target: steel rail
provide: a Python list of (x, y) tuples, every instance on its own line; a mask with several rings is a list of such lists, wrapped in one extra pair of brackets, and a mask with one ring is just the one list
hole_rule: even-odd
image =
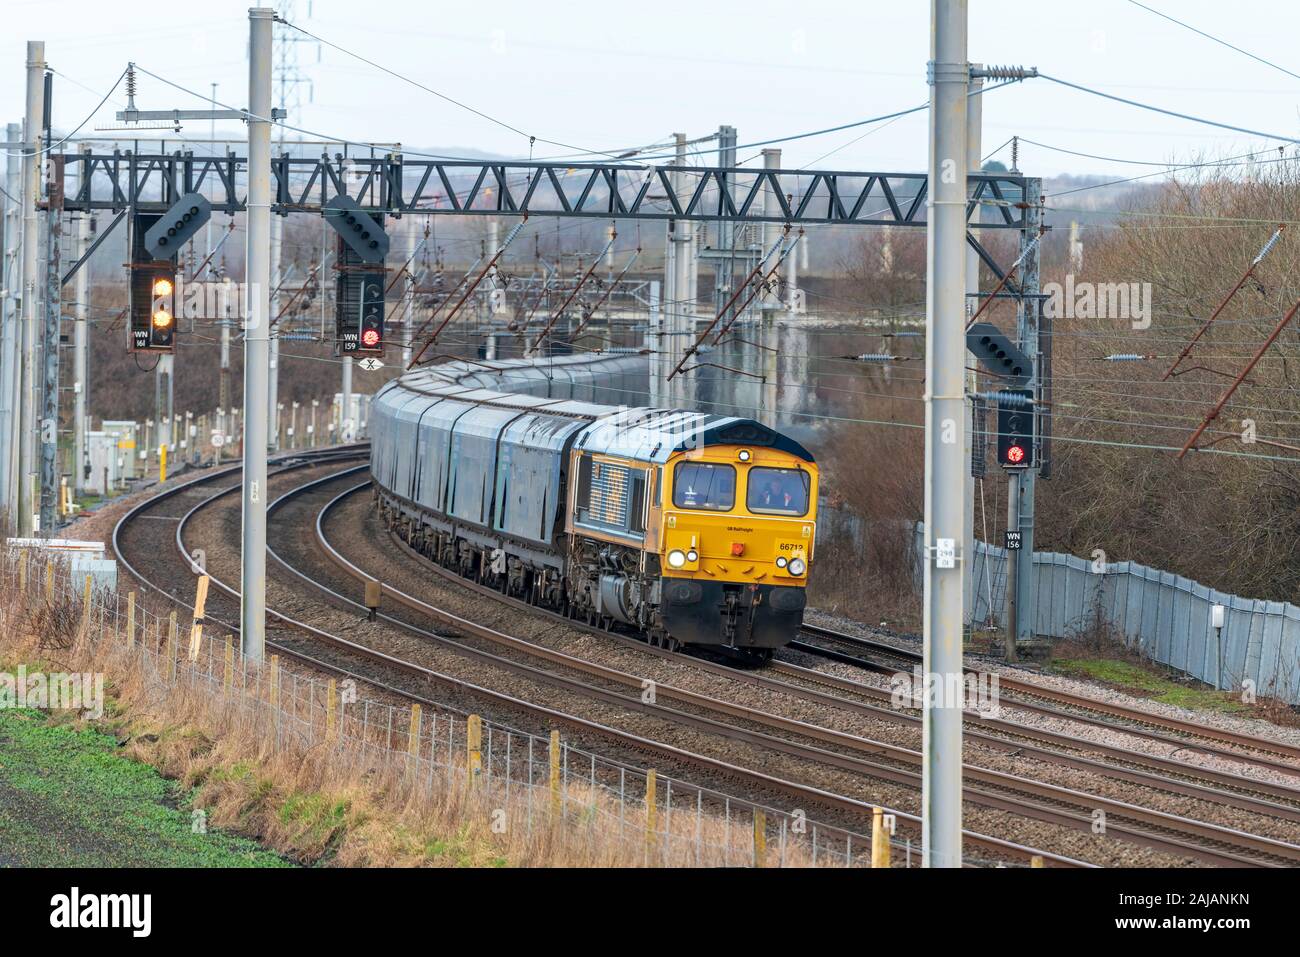
[[(999, 673), (1000, 687), (1029, 696), (1199, 738), (1265, 752), (1275, 757), (1269, 758), (1201, 745), (1179, 738), (1093, 719), (1082, 719), (1058, 709), (1016, 700), (1009, 704), (1071, 720), (1081, 720), (1210, 754), (1300, 776), (1300, 767), (1279, 761), (1274, 758), (1289, 758), (1300, 762), (1300, 748), (1272, 739), (1202, 725), (1191, 721), (1128, 708), (1081, 694), (1043, 687)], [(804, 624), (804, 632), (868, 650), (895, 656), (914, 664), (922, 662), (919, 653), (860, 636), (847, 634), (819, 626)], [(803, 642), (794, 642), (790, 647), (827, 658), (865, 667), (874, 667), (871, 661)], [(976, 673), (978, 669), (967, 667), (967, 673)]]
[[(1108, 807), (1113, 814), (1169, 831), (1180, 830), (1225, 846), (1241, 846), (1274, 859), (1300, 860), (1300, 847), (1239, 831), (1143, 808), (967, 765), (966, 776), (1000, 790), (1028, 790), (1041, 800), (1031, 807), (1018, 800), (1009, 802), (986, 789), (967, 788), (969, 799), (987, 806), (1074, 827), (1091, 826), (1090, 815), (1063, 815), (1043, 805), (1043, 801)], [(919, 752), (824, 728), (656, 683), (656, 694), (833, 745), (909, 763), (919, 763)], [(842, 756), (821, 748), (808, 748), (804, 751), (820, 762), (912, 786), (920, 782), (918, 773)], [(1248, 858), (1124, 828), (1119, 831), (1138, 843), (1234, 865), (1253, 863)], [(460, 630), (488, 637), (501, 634), (422, 601), (381, 582), (381, 591), (402, 604)], [(368, 481), (343, 491), (317, 513), (317, 544), (332, 560), (359, 581), (376, 580), (332, 547), (322, 529), (328, 513), (343, 500), (369, 486)], [(508, 639), (529, 653), (577, 668), (640, 688), (643, 679), (514, 639)], [(1211, 800), (1231, 800), (1234, 795), (1162, 780), (1155, 786)], [(453, 581), (470, 586), (499, 600), (505, 596), (424, 560), (421, 567), (429, 567)], [(1256, 810), (1282, 816), (1295, 815), (1295, 809), (1256, 801)], [(782, 739), (767, 739), (766, 745), (789, 751)], [(512, 599), (535, 613), (546, 611)], [(608, 636), (608, 632), (588, 627), (584, 629)], [(1094, 770), (1102, 765), (1091, 761)]]
[[(695, 753), (482, 687), (358, 644), (268, 608), (268, 614), (284, 625), (328, 646), (427, 681), (486, 698), (513, 709), (536, 715), (550, 722), (610, 739), (625, 745), (736, 778), (801, 799), (812, 800), (844, 812), (868, 817), (874, 806), (869, 803)], [(326, 661), (279, 642), (268, 640), (267, 645), (286, 657), (329, 673), (363, 682), (407, 700), (446, 710), (446, 706), (411, 691)], [(1094, 865), (994, 837), (968, 832), (970, 843), (1023, 860), (1038, 855), (1052, 866), (1089, 867)], [(239, 470), (237, 466), (166, 491), (133, 508), (114, 528), (114, 544), (118, 551), (121, 531), (144, 511), (197, 485)], [(183, 541), (184, 528), (194, 516), (217, 501), (236, 492), (240, 486), (220, 490), (195, 505), (177, 522), (176, 545), (187, 569), (193, 560)], [(164, 588), (146, 578), (119, 550), (118, 555), (129, 574), (148, 586), (166, 595)], [(216, 577), (208, 575), (213, 588), (238, 601), (238, 591)], [(900, 820), (919, 826), (919, 816), (886, 808)], [(209, 620), (238, 633), (237, 625), (209, 616)], [(637, 770), (622, 762), (610, 761), (611, 766)], [(826, 831), (851, 832), (827, 824)], [(192, 606), (169, 595), (170, 599), (192, 610)]]

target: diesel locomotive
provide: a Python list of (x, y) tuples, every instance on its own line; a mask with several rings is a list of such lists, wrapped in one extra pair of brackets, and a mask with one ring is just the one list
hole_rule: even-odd
[[(447, 568), (511, 595), (602, 627), (632, 630), (659, 647), (711, 646), (760, 661), (797, 636), (814, 554), (818, 473), (813, 456), (800, 443), (754, 420), (679, 410), (603, 405), (578, 397), (578, 388), (553, 395), (555, 379), (528, 394), (512, 390), (508, 375), (531, 376), (523, 363), (502, 363), (491, 378), (479, 370), (416, 370), (388, 383), (370, 403), (371, 472), (377, 505), (387, 525), (415, 550)], [(616, 359), (594, 389), (621, 389)], [(506, 385), (510, 392), (484, 388), (466, 378)]]

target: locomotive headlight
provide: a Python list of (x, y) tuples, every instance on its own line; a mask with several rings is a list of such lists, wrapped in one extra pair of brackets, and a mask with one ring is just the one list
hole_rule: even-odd
[(750, 450), (740, 450), (738, 454), (738, 458), (741, 463), (749, 462), (752, 456)]
[(778, 556), (775, 561), (775, 565), (779, 568), (783, 569), (787, 567), (788, 561), (785, 556)]
[(698, 552), (693, 549), (688, 552), (686, 556), (687, 560), (693, 563), (697, 561), (699, 557)]
[(671, 568), (681, 568), (686, 564), (687, 556), (684, 552), (678, 549), (674, 549), (667, 554), (668, 562)]
[(795, 576), (802, 576), (806, 570), (806, 563), (803, 558), (797, 557), (789, 561), (788, 569), (791, 574)]

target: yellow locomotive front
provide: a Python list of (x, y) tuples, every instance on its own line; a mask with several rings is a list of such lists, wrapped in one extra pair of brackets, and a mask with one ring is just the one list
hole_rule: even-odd
[(813, 559), (816, 519), (817, 469), (808, 453), (792, 443), (788, 448), (738, 445), (710, 445), (677, 453), (665, 463), (659, 554), (663, 580), (660, 621), (666, 632), (682, 643), (722, 645), (765, 655), (796, 637), (806, 603), (806, 586)]
[(795, 638), (801, 625), (814, 542), (818, 474), (811, 454), (797, 441), (753, 420), (680, 410), (626, 409), (599, 418), (574, 438), (567, 471), (565, 601), (568, 613), (611, 628), (616, 622), (638, 629), (652, 644), (724, 647), (760, 660)]

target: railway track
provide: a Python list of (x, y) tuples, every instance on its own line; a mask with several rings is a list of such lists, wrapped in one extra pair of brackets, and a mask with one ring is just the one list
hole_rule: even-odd
[[(710, 713), (731, 717), (769, 729), (778, 729), (838, 743), (849, 741), (860, 747), (875, 744), (787, 719), (761, 713), (714, 698), (661, 683), (655, 685), (656, 703), (649, 704), (638, 697), (645, 684), (643, 677), (545, 648), (487, 627), (430, 604), (385, 584), (383, 594), (401, 605), (439, 622), (460, 636), (475, 636), (497, 646), (547, 663), (556, 670), (541, 673), (536, 666), (470, 646), (443, 633), (431, 631), (386, 612), (378, 616), (392, 624), (481, 660), (485, 659), (517, 673), (525, 673), (545, 683), (556, 683), (632, 710), (670, 715), (674, 723), (798, 758), (896, 782), (911, 781), (910, 776), (814, 746), (804, 745), (706, 716)], [(342, 500), (368, 486), (368, 479), (331, 498), (317, 514), (315, 526), (318, 545), (358, 586), (371, 578), (329, 543), (322, 528), (328, 513)], [(309, 582), (333, 599), (362, 613), (365, 606), (326, 586), (272, 553), (274, 558), (305, 582)], [(1012, 843), (966, 831), (968, 841), (994, 851), (1021, 847)], [(468, 585), (497, 599), (502, 595), (435, 568), (439, 574), (446, 574), (459, 585)], [(837, 795), (833, 804), (841, 809), (867, 807), (863, 802)], [(563, 678), (561, 671), (572, 671), (600, 681), (600, 685)], [(898, 820), (919, 825), (919, 817), (892, 809)], [(671, 700), (693, 710), (669, 709), (657, 699)], [(583, 625), (583, 629), (607, 639), (608, 633)], [(612, 686), (635, 692), (631, 695), (605, 689)], [(542, 610), (520, 604), (536, 614)], [(556, 616), (552, 616), (570, 625), (577, 624)], [(331, 479), (312, 484), (325, 486)]]
[[(829, 807), (864, 820), (873, 807), (870, 803), (777, 777), (611, 727), (462, 680), (369, 647), (270, 609), (267, 616), (328, 652), (311, 654), (280, 639), (266, 641), (269, 649), (316, 670), (365, 683), (407, 701), (438, 709), (440, 704), (413, 690), (406, 681), (392, 680), (394, 675), (461, 691), (514, 712), (532, 715), (548, 726), (567, 727), (613, 741), (644, 754), (651, 754), (788, 796), (806, 805)], [(122, 517), (113, 533), (114, 549), (127, 572), (146, 586), (188, 606), (182, 596), (189, 595), (191, 554), (184, 544), (185, 527), (200, 513), (238, 492), (237, 483), (208, 491), (239, 471), (236, 467), (201, 477), (139, 504)], [(147, 559), (154, 567), (149, 571), (129, 540), (133, 530), (147, 519), (175, 520), (174, 553), (181, 561), (154, 555)], [(967, 832), (967, 842), (1004, 858), (1025, 860), (1038, 853), (1052, 866), (1087, 866), (1066, 856), (1044, 852), (998, 838)], [(294, 461), (278, 460), (273, 477), (328, 461), (324, 455), (291, 457)], [(238, 591), (229, 584), (211, 576), (212, 596), (225, 595), (232, 610), (238, 605)], [(216, 612), (210, 597), (208, 619), (237, 634), (237, 614)], [(272, 511), (297, 494), (326, 480), (311, 481), (272, 503)], [(895, 812), (899, 821), (917, 827), (919, 819), (904, 812)], [(633, 702), (623, 697), (619, 703), (627, 707)], [(431, 640), (443, 637), (424, 632)], [(333, 456), (339, 462), (346, 456)]]
[[(1235, 830), (984, 769), (967, 768), (968, 801), (1068, 827), (1090, 828), (1096, 808), (1106, 811), (1110, 833), (1135, 843), (1217, 864), (1293, 864), (1300, 860), (1300, 847)], [(677, 711), (674, 719), (691, 726), (859, 774), (919, 787), (916, 752), (749, 709), (678, 688), (659, 686), (658, 694), (694, 711)], [(865, 812), (869, 804), (636, 736), (493, 691), (384, 654), (273, 611), (272, 615), (281, 623), (348, 656), (430, 682), (493, 698), (510, 708), (543, 716), (554, 723), (596, 732), (657, 755), (671, 757), (767, 788), (849, 812)], [(1129, 768), (1118, 775), (1139, 783), (1209, 800), (1224, 799), (1248, 810), (1294, 820), (1298, 813), (1293, 795), (1282, 789), (1263, 795), (1230, 776), (1220, 776), (1218, 792), (1189, 780), (1156, 782), (1148, 770)], [(628, 708), (634, 701), (610, 687), (640, 688), (642, 678), (554, 652), (498, 632), (490, 638), (513, 651), (544, 659), (557, 668), (599, 679), (602, 684), (568, 685), (574, 690)], [(325, 538), (324, 525), (329, 512), (348, 496), (358, 494), (368, 483), (360, 482), (331, 497), (317, 512), (314, 533), (323, 552), (358, 583), (369, 574), (351, 563)], [(838, 707), (886, 710), (778, 681), (768, 676), (691, 659), (694, 664), (746, 681), (821, 698)], [(392, 682), (376, 682), (373, 677), (276, 642), (267, 642), (288, 657), (377, 686), (410, 700), (428, 700)], [(456, 630), (473, 634), (476, 625), (386, 585), (384, 596)], [(292, 566), (273, 551), (272, 558), (308, 587), (357, 612), (365, 607)], [(205, 497), (177, 519), (176, 546), (186, 556), (183, 538), (187, 521), (238, 489), (232, 486)], [(346, 477), (336, 473), (309, 481), (275, 500), (273, 511), (298, 498), (326, 488)], [(968, 832), (969, 843), (1021, 858), (1029, 848)], [(385, 615), (396, 626), (435, 641), (456, 644), (455, 640)], [(757, 732), (700, 715), (701, 710), (764, 726), (768, 730)], [(503, 597), (424, 561), (423, 566), (463, 586), (479, 588), (499, 600)], [(1088, 758), (1055, 756), (1062, 764), (1116, 772)], [(813, 740), (815, 745), (801, 745), (768, 732), (776, 731)], [(237, 593), (225, 582), (213, 581), (213, 587), (234, 599)], [(498, 665), (517, 672), (524, 666), (497, 655)], [(573, 681), (558, 673), (534, 676), (553, 683)], [(635, 642), (640, 649), (670, 658), (673, 654)], [(1061, 855), (1049, 855), (1056, 864), (1077, 863)], [(114, 535), (115, 546), (129, 517), (125, 515)], [(899, 821), (915, 823), (914, 816), (897, 811)], [(1003, 748), (1026, 749), (1008, 737)], [(995, 728), (1011, 736), (1024, 728)], [(461, 645), (462, 652), (481, 656), (483, 652)], [(277, 468), (277, 474), (305, 464)], [(208, 476), (198, 481), (209, 485), (216, 477)], [(890, 716), (915, 721), (914, 715)], [(1109, 757), (1125, 757), (1120, 748)], [(540, 610), (523, 604), (534, 615)]]
[[(1144, 845), (1189, 854), (1214, 863), (1241, 865), (1256, 862), (1288, 864), (1300, 861), (1300, 849), (1282, 842), (1134, 806), (970, 766), (966, 776), (980, 785), (967, 788), (969, 801), (1071, 827), (1090, 827), (1097, 807), (1108, 810), (1112, 831)], [(1133, 766), (1146, 765), (1184, 774), (1184, 780), (1158, 777), (1145, 771), (1110, 768), (1096, 761), (1041, 751), (1040, 755), (1050, 762), (1082, 767), (1166, 791), (1227, 803), (1294, 822), (1300, 819), (1299, 794), (1230, 775), (1210, 775), (1235, 790), (1217, 790), (1188, 782), (1197, 776), (1184, 766), (1121, 749), (1109, 749), (1113, 755), (1127, 759)], [(658, 693), (774, 729), (779, 729), (832, 745), (897, 761), (897, 766), (846, 760), (823, 748), (805, 752), (812, 759), (919, 787), (919, 775), (905, 766), (919, 767), (919, 753), (769, 714), (714, 699), (704, 699), (684, 690), (660, 686)], [(363, 482), (339, 494), (320, 511), (317, 520), (317, 540), (323, 550), (358, 583), (372, 576), (347, 559), (327, 538), (323, 528), (329, 512), (349, 496), (359, 494), (369, 483)], [(386, 584), (382, 591), (388, 598), (456, 630), (473, 632), (480, 627)], [(561, 617), (500, 594), (424, 561), (423, 567), (458, 584), (538, 614)], [(804, 690), (766, 677), (700, 662), (701, 666), (785, 692)], [(641, 682), (638, 677), (582, 661), (581, 669), (630, 685)], [(574, 665), (573, 658), (533, 645), (527, 650), (537, 656)], [(630, 639), (566, 620), (567, 625), (627, 643)], [(859, 710), (867, 706), (823, 695), (826, 704)], [(631, 642), (655, 655), (671, 657), (672, 653)], [(1086, 748), (1088, 744), (1056, 735), (1055, 739)], [(1169, 836), (1191, 834), (1203, 845)], [(1005, 750), (1025, 751), (1025, 746), (1000, 743)], [(1022, 738), (1030, 735), (1029, 729), (1016, 728)], [(413, 556), (409, 549), (394, 536), (393, 541)], [(786, 747), (769, 739), (766, 746)]]
[[(1127, 707), (1080, 694), (1048, 688), (1001, 673), (998, 686), (1011, 706), (1057, 718), (1094, 725), (1212, 756), (1248, 764), (1294, 776), (1300, 783), (1300, 748), (1267, 738), (1217, 728)], [(806, 623), (802, 631), (815, 641), (797, 640), (789, 648), (830, 660), (882, 673), (909, 672), (922, 663), (922, 654), (887, 643)], [(966, 674), (977, 674), (978, 668), (966, 667)], [(842, 651), (844, 647), (853, 648), (853, 652)], [(799, 667), (786, 664), (787, 670)]]

